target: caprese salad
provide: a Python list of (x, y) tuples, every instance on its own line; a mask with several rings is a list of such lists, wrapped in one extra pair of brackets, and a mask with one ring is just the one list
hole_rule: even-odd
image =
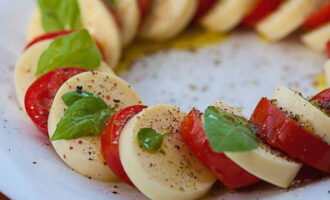
[[(136, 188), (152, 200), (191, 200), (203, 197), (217, 180), (231, 190), (249, 186), (264, 181), (282, 188), (289, 188), (303, 164), (330, 174), (330, 90), (327, 89), (309, 99), (283, 86), (277, 88), (270, 99), (262, 98), (249, 119), (241, 114), (239, 110), (222, 102), (218, 102), (206, 108), (204, 112), (194, 109), (186, 114), (176, 107), (161, 104), (146, 106), (132, 86), (111, 72), (120, 58), (122, 46), (126, 46), (138, 35), (143, 38), (161, 40), (173, 38), (192, 22), (199, 24), (213, 31), (227, 32), (240, 24), (249, 27), (255, 27), (257, 31), (270, 41), (275, 41), (286, 37), (296, 29), (302, 27), (311, 31), (303, 36), (303, 41), (311, 47), (322, 51), (326, 49), (330, 59), (330, 9), (330, 2), (319, 0), (152, 0), (37, 0), (38, 8), (33, 15), (29, 26), (28, 37), (29, 41), (15, 67), (15, 89), (18, 103), (42, 133), (47, 136), (58, 155), (70, 168), (87, 177), (103, 181), (123, 181)], [(330, 78), (330, 60), (325, 65), (326, 72)]]

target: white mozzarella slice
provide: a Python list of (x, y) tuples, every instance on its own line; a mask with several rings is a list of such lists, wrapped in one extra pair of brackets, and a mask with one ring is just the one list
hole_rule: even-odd
[[(17, 100), (19, 104), (23, 109), (25, 108), (24, 103), (25, 94), (27, 90), (30, 86), (37, 78), (35, 75), (40, 55), (47, 49), (52, 40), (46, 40), (37, 43), (25, 50), (19, 58), (15, 67), (14, 78), (16, 94)], [(113, 73), (111, 67), (106, 64), (106, 63), (102, 61), (101, 65), (96, 69), (98, 71), (109, 72)]]
[[(299, 171), (302, 165), (282, 155), (265, 144), (260, 142), (259, 147), (253, 150), (245, 152), (234, 153), (230, 152), (225, 152), (225, 155), (242, 168), (251, 174), (265, 181), (283, 188), (287, 188), (291, 183), (294, 179), (296, 175)], [(239, 116), (244, 117), (239, 110), (221, 102), (217, 102), (214, 106), (227, 112), (232, 113)]]
[(307, 100), (297, 93), (291, 90), (284, 86), (280, 86), (276, 88), (271, 98), (275, 100), (275, 105), (285, 111), (291, 115), (295, 115), (299, 116), (299, 122), (305, 124), (310, 124), (313, 129), (312, 133), (319, 137), (329, 144), (330, 144), (330, 117), (329, 117), (319, 109), (313, 105)]
[(247, 13), (255, 4), (258, 0), (218, 0), (216, 4), (213, 7), (205, 16), (201, 18), (200, 23), (207, 28), (214, 31), (221, 32), (225, 32), (229, 31), (239, 24), (242, 19)]
[(300, 26), (304, 21), (318, 6), (323, 0), (288, 0), (281, 5), (279, 9), (267, 17), (259, 23), (256, 27), (257, 31), (269, 41), (276, 41), (281, 39), (287, 36)]
[(327, 87), (330, 87), (330, 59), (328, 59), (325, 64), (324, 66), (326, 78), (326, 81)]
[[(191, 154), (178, 131), (180, 123), (184, 118), (185, 114), (175, 107), (166, 105), (154, 105), (144, 110), (131, 119), (125, 126), (121, 134), (119, 146), (121, 162), (127, 174), (137, 188), (148, 197), (153, 200), (191, 200), (199, 198), (208, 191), (217, 178), (206, 168)], [(160, 149), (152, 153), (145, 150), (140, 146), (137, 137), (138, 132), (142, 128), (152, 128), (157, 131), (164, 132), (170, 132), (171, 134), (165, 135)]]
[[(326, 24), (317, 29), (305, 34), (305, 35), (302, 36), (302, 41), (308, 46), (318, 51), (325, 51), (326, 49), (327, 42), (330, 41), (330, 23)], [(329, 14), (330, 16), (330, 13)]]
[(120, 17), (122, 32), (122, 41), (123, 45), (126, 45), (130, 43), (135, 36), (139, 27), (140, 21), (141, 16), (139, 7), (137, 1), (138, 0), (117, 0), (114, 5), (118, 15)]
[[(82, 86), (84, 91), (86, 90), (95, 94), (99, 94), (109, 106), (117, 110), (133, 105), (141, 104), (142, 102), (138, 94), (132, 89), (130, 85), (118, 77), (110, 73), (98, 72), (84, 72), (73, 77), (64, 83), (58, 91), (54, 99), (50, 112), (48, 122), (48, 130), (50, 138), (56, 130), (56, 126), (65, 112), (66, 106), (61, 98), (63, 94), (72, 91), (74, 91), (77, 86)], [(105, 162), (101, 152), (101, 145), (99, 136), (94, 137), (84, 137), (76, 139), (66, 140), (61, 140), (53, 141), (52, 144), (59, 157), (70, 167), (81, 174), (92, 178), (104, 181), (112, 181), (117, 179)]]
[[(106, 7), (102, 1), (103, 0), (78, 0), (79, 5), (81, 14), (82, 27), (88, 29), (91, 34), (99, 44), (105, 53), (105, 57), (106, 62), (110, 64), (111, 67), (115, 67), (119, 59), (121, 52), (121, 42), (120, 31), (110, 11)], [(28, 42), (39, 36), (45, 34), (45, 32), (42, 27), (41, 20), (41, 13), (37, 9), (31, 18), (28, 29)]]
[(160, 40), (169, 39), (174, 37), (182, 31), (190, 22), (195, 13), (198, 4), (197, 0), (152, 0), (151, 7), (149, 12), (145, 19), (143, 20), (142, 25), (140, 32), (141, 37), (151, 39)]

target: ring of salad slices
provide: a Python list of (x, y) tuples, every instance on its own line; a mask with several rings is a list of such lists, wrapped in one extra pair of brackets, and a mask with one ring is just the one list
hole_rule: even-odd
[[(218, 32), (227, 32), (239, 25), (255, 28), (263, 37), (270, 41), (276, 41), (284, 38), (300, 27), (309, 31), (302, 36), (302, 40), (305, 44), (318, 51), (326, 51), (330, 59), (330, 1), (319, 0), (152, 0), (37, 0), (38, 7), (32, 17), (28, 29), (28, 43), (17, 62), (15, 70), (15, 86), (18, 104), (41, 132), (50, 139), (52, 145), (58, 155), (68, 166), (84, 176), (103, 181), (123, 181), (137, 189), (151, 199), (191, 200), (203, 197), (217, 180), (230, 189), (236, 189), (252, 185), (262, 181), (284, 188), (289, 188), (303, 164), (330, 174), (330, 88), (310, 98), (304, 98), (300, 93), (280, 85), (269, 98), (261, 98), (250, 118), (243, 116), (239, 110), (222, 102), (216, 102), (202, 111), (193, 109), (187, 114), (173, 106), (161, 104), (146, 106), (132, 86), (117, 76), (112, 71), (120, 57), (122, 47), (127, 47), (136, 36), (156, 40), (163, 40), (175, 37), (191, 23), (197, 23), (208, 29)], [(330, 60), (325, 63), (325, 74), (330, 78)]]

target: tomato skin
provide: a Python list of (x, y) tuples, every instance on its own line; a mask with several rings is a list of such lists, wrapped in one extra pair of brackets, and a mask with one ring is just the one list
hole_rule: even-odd
[(280, 6), (283, 1), (284, 0), (259, 0), (259, 1), (251, 12), (243, 19), (242, 24), (248, 27), (252, 27), (255, 25), (270, 14), (274, 11)]
[(47, 131), (49, 110), (51, 106), (56, 93), (63, 83), (70, 78), (75, 75), (87, 71), (81, 68), (69, 67), (65, 67), (63, 68), (59, 68), (51, 71), (45, 74), (39, 78), (34, 82), (31, 85), (28, 89), (25, 96), (25, 108), (28, 115), (41, 132), (48, 136), (48, 129)]
[(326, 89), (315, 95), (311, 100), (317, 100), (320, 104), (321, 107), (328, 110), (329, 112), (330, 110), (330, 104), (329, 106), (330, 98), (330, 88)]
[(193, 154), (207, 167), (216, 174), (219, 180), (227, 187), (231, 189), (235, 189), (251, 185), (256, 183), (260, 181), (258, 178), (250, 174), (244, 170), (232, 161), (223, 153), (217, 153), (212, 150), (210, 146), (202, 123), (201, 114), (199, 111), (194, 109), (187, 115), (180, 125), (179, 132), (182, 136), (185, 142)]
[(330, 22), (330, 2), (329, 2), (325, 4), (324, 4), (320, 9), (307, 18), (307, 19), (302, 26), (303, 28), (308, 29), (312, 29), (322, 25), (328, 22)]
[(289, 117), (266, 98), (262, 98), (255, 109), (254, 113), (252, 114), (251, 121), (256, 125), (259, 130), (259, 136), (271, 146), (279, 149), (286, 153), (291, 157), (299, 160), (313, 167), (326, 172), (330, 172), (330, 145), (323, 141), (322, 139), (307, 131), (296, 122)]
[(197, 10), (193, 19), (193, 21), (197, 21), (199, 19), (203, 16), (212, 8), (216, 1), (214, 0), (199, 0), (198, 5), (198, 6)]
[(330, 41), (328, 41), (327, 44), (327, 57), (330, 58)]
[(105, 159), (107, 164), (111, 169), (115, 175), (125, 182), (133, 186), (133, 184), (127, 175), (121, 163), (119, 152), (119, 142), (121, 131), (129, 120), (130, 119), (148, 106), (142, 105), (133, 105), (135, 106), (130, 106), (123, 109), (114, 114), (109, 120), (105, 126), (101, 135), (101, 143), (102, 153)]
[(144, 20), (150, 8), (151, 3), (150, 0), (137, 0), (137, 2), (140, 12), (141, 17), (141, 21), (143, 21), (143, 18)]
[(30, 42), (25, 46), (24, 50), (26, 50), (30, 47), (39, 42), (50, 39), (53, 39), (57, 37), (67, 35), (73, 32), (73, 30), (70, 30), (66, 31), (62, 31), (50, 33), (45, 34), (35, 38), (35, 39)]

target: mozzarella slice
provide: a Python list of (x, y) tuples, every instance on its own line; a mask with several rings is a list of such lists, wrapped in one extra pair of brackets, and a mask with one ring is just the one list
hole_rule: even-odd
[[(104, 51), (106, 56), (105, 60), (111, 67), (115, 67), (119, 59), (121, 52), (121, 41), (120, 32), (114, 19), (112, 15), (101, 0), (78, 0), (79, 5), (81, 14), (82, 26), (87, 29), (88, 29)], [(28, 29), (28, 42), (39, 36), (45, 34), (45, 32), (42, 27), (41, 20), (41, 15), (38, 9), (31, 17)]]
[[(131, 119), (125, 126), (121, 134), (119, 146), (120, 154), (120, 159), (127, 174), (137, 188), (149, 198), (155, 200), (191, 200), (199, 198), (208, 191), (217, 178), (195, 158), (190, 152), (178, 132), (178, 128), (185, 115), (177, 108), (166, 105), (154, 105), (144, 110)], [(140, 146), (137, 139), (137, 135), (140, 129), (145, 127), (154, 129), (157, 131), (172, 133), (164, 136), (161, 149), (156, 152), (152, 153), (145, 150)]]
[(121, 23), (122, 27), (122, 41), (123, 45), (126, 45), (131, 42), (134, 37), (136, 34), (139, 27), (140, 21), (140, 10), (138, 6), (137, 0), (117, 0), (114, 5), (117, 12), (120, 18)]
[(229, 31), (239, 24), (242, 19), (249, 10), (254, 6), (257, 1), (258, 0), (218, 0), (216, 4), (213, 7), (200, 21), (201, 24), (207, 28), (214, 31), (221, 32), (225, 32)]
[[(14, 78), (16, 94), (16, 97), (19, 104), (23, 109), (25, 108), (24, 104), (24, 100), (25, 96), (27, 90), (30, 86), (37, 78), (35, 75), (40, 55), (47, 49), (52, 40), (46, 40), (37, 43), (32, 46), (25, 51), (23, 53), (18, 60), (16, 65), (15, 67)], [(106, 63), (102, 61), (101, 65), (96, 69), (98, 71), (109, 72), (113, 73), (110, 67)]]
[[(74, 91), (77, 86), (82, 86), (84, 91), (86, 90), (95, 94), (99, 94), (109, 106), (118, 110), (128, 106), (141, 104), (142, 102), (138, 94), (132, 89), (130, 85), (118, 77), (110, 73), (94, 72), (84, 72), (73, 77), (64, 83), (58, 91), (54, 99), (50, 112), (48, 122), (48, 130), (50, 138), (56, 130), (56, 126), (65, 112), (66, 106), (61, 98), (63, 94), (72, 91)], [(52, 144), (59, 157), (70, 167), (81, 174), (92, 178), (104, 181), (111, 181), (116, 180), (115, 176), (107, 165), (106, 165), (101, 152), (100, 136), (96, 136), (94, 137), (84, 137), (76, 139), (66, 140), (61, 140), (53, 141)]]
[[(225, 155), (242, 168), (251, 174), (265, 181), (283, 188), (287, 188), (291, 183), (294, 179), (296, 175), (299, 171), (302, 165), (282, 155), (278, 152), (272, 149), (267, 145), (260, 142), (259, 147), (251, 151), (235, 153), (225, 152)], [(242, 117), (244, 117), (239, 110), (221, 102), (217, 102), (214, 106), (218, 108)]]
[(289, 0), (283, 3), (279, 9), (267, 17), (259, 23), (256, 27), (257, 31), (262, 35), (269, 41), (276, 41), (281, 39), (287, 36), (300, 26), (304, 21), (317, 7), (323, 0)]
[[(306, 34), (302, 36), (302, 41), (308, 46), (318, 51), (325, 51), (327, 42), (330, 41), (330, 23), (326, 24), (321, 27)], [(330, 16), (330, 13), (329, 14)]]
[(291, 90), (284, 86), (280, 86), (276, 88), (272, 96), (272, 99), (276, 100), (275, 104), (280, 108), (287, 112), (291, 115), (299, 115), (299, 123), (306, 123), (311, 125), (313, 129), (313, 134), (314, 134), (321, 138), (330, 145), (330, 117), (329, 117), (319, 109), (313, 105), (307, 100), (297, 93)]
[(324, 66), (326, 78), (326, 83), (329, 88), (330, 86), (330, 59), (328, 59), (325, 64)]
[(187, 26), (194, 15), (197, 8), (197, 4), (198, 4), (197, 0), (153, 0), (149, 13), (143, 21), (142, 26), (140, 32), (141, 37), (150, 39), (161, 40), (172, 38), (178, 34)]

